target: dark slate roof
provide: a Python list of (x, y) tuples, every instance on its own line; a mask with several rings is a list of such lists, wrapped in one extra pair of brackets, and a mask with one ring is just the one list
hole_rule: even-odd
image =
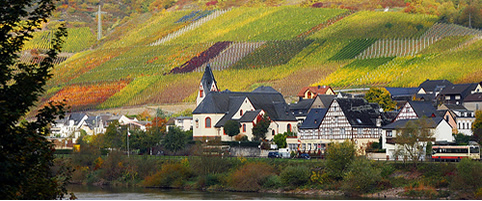
[(436, 108), (434, 108), (430, 102), (422, 101), (409, 101), (409, 103), (419, 118), (423, 117), (424, 116), (428, 117), (437, 116), (438, 114)]
[(207, 64), (202, 78), (201, 81), (203, 88), (204, 92), (207, 94), (211, 90), (211, 86), (213, 82), (217, 87), (217, 83), (215, 79), (211, 69), (210, 64)]
[(75, 125), (79, 124), (82, 119), (83, 118), (85, 118), (83, 117), (87, 115), (84, 113), (73, 113), (71, 114), (70, 115), (69, 120), (74, 120), (74, 125)]
[(464, 100), (464, 102), (482, 102), (482, 93), (473, 93), (475, 94), (471, 94), (467, 96)]
[(323, 104), (325, 107), (329, 107), (329, 106), (331, 103), (336, 97), (336, 95), (318, 95), (316, 98), (320, 99)]
[(402, 88), (386, 87), (385, 89), (390, 93), (392, 98), (401, 97), (412, 96), (416, 94), (420, 89), (419, 87), (415, 88)]
[(262, 87), (263, 88), (252, 92), (233, 92), (229, 91), (217, 92), (212, 92), (208, 94), (192, 113), (195, 114), (225, 114), (225, 116), (220, 120), (216, 126), (224, 125), (224, 122), (232, 118), (235, 112), (247, 97), (255, 109), (263, 109), (271, 119), (275, 121), (297, 121), (293, 114), (289, 111), (289, 107), (280, 93), (274, 93), (272, 88)]
[(439, 93), (442, 95), (461, 95), (462, 100), (463, 99), (473, 91), (477, 87), (478, 83), (471, 83), (467, 84), (458, 84), (447, 87), (446, 87)]
[[(403, 120), (399, 120), (387, 125), (382, 127), (384, 129), (399, 129), (405, 127), (406, 124), (411, 121), (415, 121), (415, 119), (405, 119)], [(428, 124), (430, 127), (431, 128), (436, 128), (439, 123), (444, 119), (440, 117), (436, 117), (434, 118), (427, 118), (428, 122)]]
[(302, 125), (298, 128), (301, 129), (314, 129), (319, 128), (320, 125), (322, 121), (328, 110), (328, 108), (313, 108), (308, 114)]
[(303, 99), (298, 102), (294, 104), (290, 104), (289, 107), (290, 105), (290, 110), (309, 110), (314, 100), (315, 99)]
[[(382, 116), (379, 109), (378, 104), (369, 104), (365, 99), (361, 98), (339, 98), (335, 99), (338, 103), (348, 121), (352, 127), (361, 127), (365, 128), (376, 127), (376, 119)], [(388, 120), (383, 120), (382, 125), (388, 123)]]
[(225, 123), (233, 117), (237, 111), (237, 110), (242, 104), (246, 97), (240, 96), (231, 96), (233, 97), (229, 97), (228, 108), (228, 110), (226, 111), (224, 116), (218, 121), (214, 127), (223, 127)]
[(87, 126), (91, 129), (93, 129), (95, 126), (96, 128), (99, 122), (95, 120), (99, 119), (96, 117), (98, 116), (90, 116), (86, 119), (85, 123), (86, 121)]
[(435, 99), (435, 95), (433, 94), (416, 94), (416, 98), (420, 100), (423, 100), (429, 102), (433, 101)]
[(249, 111), (245, 112), (241, 118), (238, 120), (241, 122), (253, 122), (261, 111), (260, 109), (253, 111)]
[(419, 87), (419, 88), (423, 88), (427, 93), (437, 91), (444, 87), (448, 87), (453, 85), (450, 81), (446, 80), (431, 80), (427, 79), (427, 80), (420, 84)]
[(271, 87), (269, 86), (261, 86), (259, 87), (252, 91), (252, 92), (257, 93), (280, 93)]
[(450, 104), (445, 104), (445, 108), (446, 107), (451, 110), (462, 111), (467, 111), (467, 108), (462, 105)]

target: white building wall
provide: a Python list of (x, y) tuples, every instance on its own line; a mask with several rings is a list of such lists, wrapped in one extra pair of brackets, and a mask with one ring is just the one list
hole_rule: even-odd
[[(238, 109), (235, 113), (232, 119), (239, 119), (248, 111), (254, 111), (255, 109), (251, 102), (250, 102), (248, 98), (245, 98), (244, 102), (243, 103)], [(242, 110), (242, 115), (241, 113)]]
[(444, 141), (453, 142), (454, 140), (452, 134), (452, 127), (444, 120), (442, 120), (437, 126), (435, 129), (434, 134), (436, 141)]
[[(193, 119), (194, 123), (193, 128), (193, 137), (195, 138), (210, 137), (222, 137), (223, 133), (219, 130), (214, 127), (219, 120), (225, 115), (223, 114), (193, 114)], [(211, 127), (206, 129), (205, 125), (205, 121), (207, 117), (211, 117)]]
[(469, 136), (473, 135), (472, 129), (472, 125), (475, 120), (475, 117), (457, 117), (456, 122), (457, 120), (457, 128), (458, 132)]

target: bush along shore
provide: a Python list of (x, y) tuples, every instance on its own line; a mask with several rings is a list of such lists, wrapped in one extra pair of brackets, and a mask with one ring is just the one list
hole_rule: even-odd
[[(75, 169), (71, 183), (89, 185), (136, 186), (163, 188), (174, 188), (196, 190), (284, 193), (306, 194), (335, 196), (340, 195), (358, 197), (378, 198), (459, 199), (482, 199), (482, 162), (465, 159), (458, 163), (449, 163), (373, 161), (357, 155), (353, 144), (346, 142), (331, 146), (326, 159), (320, 160), (253, 158), (211, 156), (191, 154), (187, 156), (174, 156), (126, 155), (122, 152), (112, 151), (105, 155), (100, 154), (100, 149), (84, 147), (81, 151), (66, 155), (58, 155), (56, 162), (57, 166), (70, 166)], [(197, 145), (193, 145), (191, 149), (192, 153), (196, 153)]]

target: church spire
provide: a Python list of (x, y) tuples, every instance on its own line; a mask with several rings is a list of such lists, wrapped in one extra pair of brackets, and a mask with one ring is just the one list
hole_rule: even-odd
[(212, 70), (209, 63), (206, 66), (203, 76), (200, 82), (199, 91), (198, 95), (197, 96), (197, 105), (201, 104), (200, 103), (209, 92), (214, 91), (219, 91), (218, 86), (217, 88), (217, 83), (212, 72)]

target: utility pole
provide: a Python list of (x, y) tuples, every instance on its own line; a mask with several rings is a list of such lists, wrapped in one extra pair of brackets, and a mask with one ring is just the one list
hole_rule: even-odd
[(127, 137), (126, 135), (127, 141), (127, 152), (128, 158), (130, 154), (129, 151), (129, 137), (130, 135), (129, 130), (129, 126), (130, 126), (128, 123), (127, 128)]
[(472, 28), (471, 23), (471, 13), (469, 11), (469, 28)]
[(98, 29), (97, 40), (100, 40), (102, 37), (102, 29), (101, 14), (104, 13), (104, 14), (107, 12), (102, 12), (101, 10), (101, 6), (99, 2), (99, 6), (97, 14), (98, 18)]

